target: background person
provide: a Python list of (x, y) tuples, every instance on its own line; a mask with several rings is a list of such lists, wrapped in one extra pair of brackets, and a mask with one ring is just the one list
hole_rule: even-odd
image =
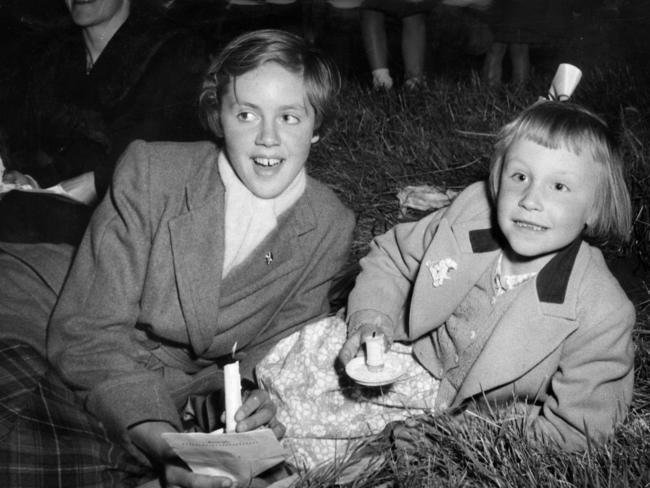
[(361, 28), (367, 57), (373, 77), (373, 87), (377, 88), (390, 89), (393, 85), (393, 78), (390, 73), (389, 62), (389, 51), (386, 27), (386, 16), (392, 16), (398, 18), (401, 23), (401, 48), (404, 71), (404, 85), (408, 88), (415, 88), (424, 83), (426, 48), (426, 29), (427, 15), (432, 6), (430, 0), (364, 0), (360, 7), (360, 14)]
[(493, 0), (485, 13), (485, 17), (493, 36), (493, 40), (485, 56), (483, 66), (483, 78), (488, 85), (498, 86), (508, 77), (504, 77), (504, 68), (507, 64), (505, 55), (509, 52), (509, 64), (511, 71), (509, 81), (516, 85), (522, 85), (529, 80), (531, 73), (530, 48), (553, 44), (560, 39), (568, 37), (566, 33), (569, 20), (571, 16), (571, 3), (558, 0)]
[[(203, 41), (170, 22), (161, 7), (156, 8), (152, 2), (134, 2), (127, 0), (96, 0), (91, 2), (65, 1), (74, 26), (54, 35), (28, 75), (25, 101), (13, 116), (5, 119), (3, 127), (7, 137), (8, 155), (4, 164), (9, 170), (2, 179), (6, 183), (30, 184), (45, 188), (58, 184), (75, 200), (93, 207), (106, 192), (117, 159), (132, 140), (198, 140), (205, 136), (196, 115), (196, 101), (202, 73), (207, 63), (207, 53)], [(21, 242), (45, 241), (79, 243), (92, 209), (80, 208), (73, 203), (38, 195), (12, 192), (0, 201), (0, 239)]]

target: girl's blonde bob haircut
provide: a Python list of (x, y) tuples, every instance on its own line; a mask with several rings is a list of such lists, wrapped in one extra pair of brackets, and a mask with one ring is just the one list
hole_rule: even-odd
[(211, 63), (204, 78), (199, 99), (199, 113), (204, 126), (218, 138), (223, 138), (223, 133), (219, 118), (221, 101), (229, 86), (237, 77), (251, 71), (268, 62), (277, 63), (289, 71), (303, 76), (308, 100), (315, 112), (315, 129), (321, 137), (333, 113), (335, 98), (340, 89), (341, 83), (340, 75), (336, 66), (324, 53), (312, 47), (301, 37), (282, 30), (264, 29), (246, 33), (237, 37), (230, 42)]
[(620, 243), (628, 240), (631, 232), (632, 222), (630, 197), (625, 180), (623, 164), (618, 147), (608, 126), (602, 119), (583, 107), (572, 103), (543, 100), (529, 107), (499, 131), (491, 164), (489, 179), (491, 197), (495, 203), (498, 196), (504, 161), (509, 149), (514, 142), (523, 138), (550, 149), (565, 149), (579, 156), (586, 151), (598, 169), (598, 183), (594, 202), (593, 217), (585, 229), (583, 237), (594, 244)]

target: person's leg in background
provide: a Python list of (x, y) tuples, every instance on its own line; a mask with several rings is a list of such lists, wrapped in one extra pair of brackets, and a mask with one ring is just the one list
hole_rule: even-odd
[(405, 77), (405, 87), (411, 89), (416, 88), (424, 83), (424, 74), (426, 47), (426, 27), (427, 15), (424, 13), (419, 13), (402, 18), (402, 56), (404, 65)]
[(490, 86), (497, 86), (502, 83), (503, 65), (503, 61), (508, 45), (501, 42), (493, 42), (490, 46), (485, 56), (483, 66), (483, 80)]
[(388, 66), (388, 44), (385, 23), (385, 14), (380, 11), (372, 9), (367, 9), (362, 7), (360, 15), (362, 35), (365, 49), (373, 78), (373, 88), (390, 89), (393, 85), (393, 80), (390, 74)]
[(528, 80), (530, 76), (530, 68), (529, 45), (525, 43), (513, 43), (509, 45), (510, 52), (510, 56), (512, 67), (512, 81), (514, 84), (521, 85), (525, 84)]

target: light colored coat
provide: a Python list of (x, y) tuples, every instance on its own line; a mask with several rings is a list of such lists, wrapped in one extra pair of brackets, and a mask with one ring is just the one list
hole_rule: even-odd
[[(441, 409), (468, 405), (472, 401), (521, 402), (529, 414), (530, 432), (556, 441), (568, 449), (585, 447), (587, 431), (596, 441), (611, 435), (615, 422), (623, 419), (632, 397), (633, 379), (633, 354), (632, 329), (635, 322), (635, 308), (608, 269), (601, 252), (588, 244), (578, 241), (556, 255), (534, 279), (519, 286), (524, 287), (483, 345), (477, 348), (480, 352), (456, 391), (442, 380), (436, 406)], [(437, 378), (443, 375), (442, 363), (435, 351), (434, 342), (437, 332), (489, 266), (493, 266), (500, 250), (486, 187), (482, 182), (469, 186), (448, 208), (432, 214), (417, 222), (399, 225), (373, 242), (369, 255), (361, 261), (362, 271), (350, 296), (348, 311), (351, 321), (363, 319), (364, 310), (376, 310), (384, 313), (384, 325), (395, 328), (396, 338), (414, 341), (414, 355)], [(449, 271), (449, 278), (436, 287), (428, 265), (434, 265), (449, 257), (457, 263), (457, 268)]]
[(221, 385), (223, 363), (231, 361), (231, 350), (236, 342), (243, 376), (250, 376), (256, 361), (278, 340), (295, 331), (298, 327), (329, 312), (328, 295), (331, 280), (346, 262), (354, 226), (353, 215), (328, 188), (309, 177), (304, 195), (278, 220), (278, 225), (247, 258), (222, 279), (224, 211), (224, 189), (217, 167), (217, 149), (210, 143), (145, 143), (139, 140), (129, 147), (115, 172), (112, 189), (94, 214), (63, 288), (48, 328), (48, 356), (67, 382), (80, 393), (89, 409), (114, 433), (124, 435), (127, 427), (149, 420), (166, 421), (179, 427), (180, 421), (177, 411), (188, 394), (209, 391)]

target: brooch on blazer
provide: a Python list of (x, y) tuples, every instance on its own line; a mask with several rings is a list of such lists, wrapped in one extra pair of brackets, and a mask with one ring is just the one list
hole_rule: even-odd
[(438, 287), (442, 285), (445, 279), (451, 279), (449, 271), (457, 268), (457, 264), (452, 258), (446, 258), (436, 263), (432, 263), (430, 260), (425, 263), (431, 274), (433, 281), (433, 286)]

